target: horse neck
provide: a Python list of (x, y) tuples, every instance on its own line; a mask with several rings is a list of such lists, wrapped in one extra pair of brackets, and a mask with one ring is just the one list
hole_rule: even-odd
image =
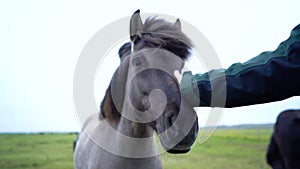
[[(116, 140), (116, 146), (118, 147), (118, 151), (123, 152), (121, 153), (127, 152), (126, 154), (133, 157), (123, 157), (118, 156), (114, 161), (114, 168), (125, 168), (148, 169), (162, 169), (161, 159), (159, 154), (159, 150), (157, 146), (156, 141), (153, 137), (154, 132), (152, 128), (151, 128), (146, 124), (137, 123), (130, 121), (124, 117), (122, 115), (116, 128), (120, 133)], [(125, 139), (123, 138), (125, 134)]]
[(117, 126), (117, 130), (121, 133), (130, 137), (139, 138), (144, 138), (153, 136), (154, 132), (154, 131), (148, 124), (133, 122), (127, 119), (126, 118), (126, 117), (121, 116), (121, 117)]

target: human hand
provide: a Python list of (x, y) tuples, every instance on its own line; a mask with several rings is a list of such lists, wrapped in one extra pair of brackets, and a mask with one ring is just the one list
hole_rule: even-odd
[(199, 95), (198, 88), (196, 84), (196, 81), (193, 76), (190, 70), (185, 67), (181, 70), (181, 73), (178, 69), (174, 71), (174, 75), (178, 82), (180, 87), (180, 91), (183, 97), (185, 97), (191, 105), (191, 106), (195, 107), (199, 106), (200, 100)]
[(179, 84), (181, 83), (182, 75), (178, 70), (175, 70), (174, 72), (174, 76), (175, 76)]
[(182, 76), (184, 73), (185, 72), (189, 72), (190, 70), (186, 67), (188, 66), (184, 66), (181, 71), (177, 70), (174, 71), (174, 75), (176, 78), (179, 84), (181, 84)]

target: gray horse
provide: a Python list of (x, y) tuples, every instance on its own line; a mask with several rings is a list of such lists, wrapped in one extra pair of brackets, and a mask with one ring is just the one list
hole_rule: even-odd
[(130, 22), (130, 36), (133, 46), (133, 50), (131, 53), (131, 44), (127, 43), (120, 48), (119, 53), (121, 62), (117, 70), (116, 70), (108, 87), (100, 108), (100, 113), (90, 116), (84, 123), (75, 148), (74, 159), (76, 169), (158, 169), (162, 168), (160, 156), (160, 150), (157, 144), (157, 140), (154, 134), (156, 133), (163, 148), (170, 153), (184, 153), (188, 152), (195, 141), (198, 133), (198, 123), (196, 114), (193, 108), (180, 94), (179, 84), (173, 74), (174, 70), (181, 70), (190, 53), (191, 42), (181, 31), (181, 25), (179, 19), (174, 23), (170, 23), (162, 19), (148, 18), (143, 25), (138, 9), (132, 16)]

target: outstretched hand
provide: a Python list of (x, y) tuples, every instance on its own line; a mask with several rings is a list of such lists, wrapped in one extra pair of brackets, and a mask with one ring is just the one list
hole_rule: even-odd
[(195, 107), (199, 106), (200, 101), (198, 87), (194, 85), (196, 85), (195, 80), (190, 70), (185, 67), (181, 70), (181, 72), (177, 70), (174, 71), (174, 75), (178, 82), (180, 87), (180, 91), (183, 97), (185, 97), (190, 104), (191, 106)]
[(177, 70), (174, 71), (174, 75), (176, 78), (180, 86), (182, 78), (182, 77), (184, 73), (185, 72), (189, 72), (190, 70), (185, 64), (181, 71)]

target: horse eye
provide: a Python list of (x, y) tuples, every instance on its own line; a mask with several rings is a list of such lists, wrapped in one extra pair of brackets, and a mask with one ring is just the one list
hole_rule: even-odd
[(133, 60), (133, 65), (135, 66), (139, 66), (143, 63), (140, 61), (141, 60), (137, 58)]

